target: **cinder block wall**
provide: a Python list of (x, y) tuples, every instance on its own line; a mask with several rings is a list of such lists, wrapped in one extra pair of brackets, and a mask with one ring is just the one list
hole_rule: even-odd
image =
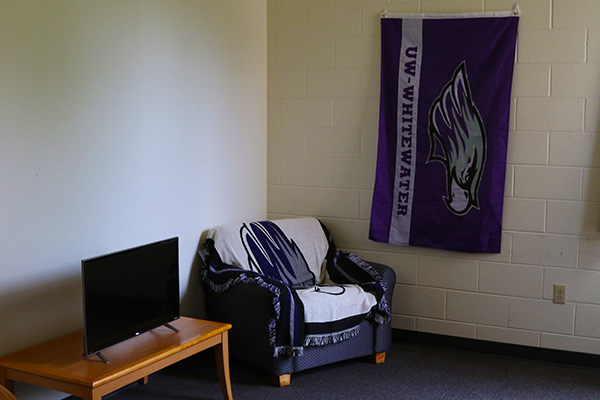
[[(396, 269), (398, 280), (394, 302), (393, 326), (397, 328), (493, 341), (600, 354), (600, 143), (600, 0), (518, 0), (521, 12), (513, 93), (504, 212), (502, 253), (495, 255), (472, 255), (418, 248), (391, 246), (368, 241), (367, 236), (376, 158), (379, 93), (380, 42), (379, 17), (382, 11), (435, 13), (511, 10), (514, 0), (389, 0), (268, 0), (268, 209), (270, 217), (318, 216), (332, 229), (338, 245), (367, 259), (388, 263)], [(567, 305), (552, 303), (552, 288), (555, 283), (567, 284)]]

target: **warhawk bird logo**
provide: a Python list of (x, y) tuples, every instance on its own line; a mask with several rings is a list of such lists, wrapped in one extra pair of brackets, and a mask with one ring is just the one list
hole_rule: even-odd
[(306, 287), (315, 285), (315, 276), (310, 270), (305, 258), (297, 244), (283, 232), (279, 226), (270, 221), (264, 221), (245, 224), (240, 229), (241, 240), (248, 256), (248, 261), (251, 269), (260, 273), (279, 280), (293, 287)]
[(452, 79), (445, 85), (440, 94), (432, 104), (429, 113), (429, 126), (430, 150), (427, 162), (438, 161), (444, 165), (446, 170), (447, 194), (444, 200), (449, 210), (458, 215), (463, 215), (469, 212), (471, 208), (479, 208), (478, 193), (486, 158), (487, 148), (485, 128), (478, 110), (472, 98), (466, 70), (465, 60), (454, 71)]

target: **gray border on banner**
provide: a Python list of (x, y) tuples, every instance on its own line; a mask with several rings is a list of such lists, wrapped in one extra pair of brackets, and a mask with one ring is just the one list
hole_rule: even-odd
[[(418, 107), (422, 45), (422, 19), (404, 19), (402, 23), (402, 35), (398, 75), (397, 141), (393, 205), (393, 210), (390, 223), (389, 243), (399, 245), (409, 245), (413, 196), (417, 150), (417, 129)], [(403, 155), (405, 151), (410, 151), (410, 170), (406, 171), (407, 166), (402, 163)], [(405, 93), (412, 85), (413, 89), (413, 100), (407, 104), (403, 97)], [(405, 66), (412, 61), (417, 61), (414, 76), (405, 70)], [(416, 48), (416, 59), (408, 50)], [(407, 146), (407, 133), (411, 137)], [(407, 105), (410, 106), (410, 112), (407, 112)], [(403, 203), (408, 204), (405, 210)]]

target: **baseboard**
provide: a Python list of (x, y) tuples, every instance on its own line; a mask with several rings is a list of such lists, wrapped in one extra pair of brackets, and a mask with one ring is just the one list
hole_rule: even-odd
[(600, 369), (600, 355), (550, 349), (488, 341), (421, 332), (397, 329), (392, 329), (393, 341), (399, 343), (407, 343), (474, 352), (493, 355), (504, 356), (535, 361), (589, 368)]

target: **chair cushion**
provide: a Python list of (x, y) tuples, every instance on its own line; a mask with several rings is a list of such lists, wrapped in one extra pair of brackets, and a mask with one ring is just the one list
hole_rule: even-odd
[(223, 262), (243, 269), (259, 272), (264, 275), (281, 281), (293, 287), (306, 287), (319, 283), (323, 265), (328, 249), (328, 241), (318, 219), (312, 218), (295, 218), (228, 225), (217, 227), (208, 232), (207, 238), (213, 240), (216, 248)]
[(377, 305), (377, 300), (374, 294), (364, 291), (360, 286), (353, 284), (335, 284), (331, 285), (316, 286), (311, 288), (296, 290), (304, 306), (305, 332), (307, 336), (316, 335), (320, 337), (324, 334), (344, 332), (358, 325), (370, 313), (372, 308)]
[(376, 297), (372, 293), (366, 292), (358, 285), (348, 284), (341, 285), (333, 284), (335, 285), (317, 286), (310, 288), (296, 290), (305, 307), (305, 322), (310, 323), (321, 323), (344, 319), (350, 317), (367, 314), (377, 303)]

